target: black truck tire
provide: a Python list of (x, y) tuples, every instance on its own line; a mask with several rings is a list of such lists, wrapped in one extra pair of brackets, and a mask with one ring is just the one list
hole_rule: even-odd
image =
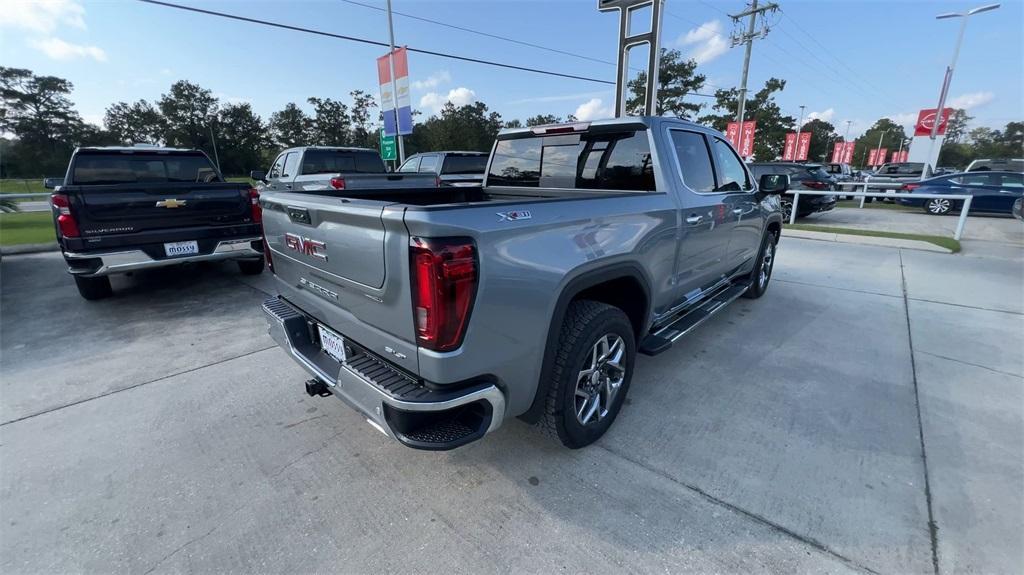
[(74, 278), (77, 288), (81, 296), (87, 300), (97, 300), (109, 297), (113, 294), (109, 276), (91, 277), (84, 277), (75, 275)]
[(264, 257), (257, 260), (253, 259), (237, 260), (237, 264), (241, 273), (244, 275), (258, 275), (263, 272), (265, 265)]
[(747, 290), (743, 293), (743, 297), (750, 299), (760, 298), (766, 292), (771, 276), (775, 260), (776, 248), (778, 237), (774, 231), (766, 231), (762, 240), (760, 248), (755, 261), (755, 266), (749, 276), (750, 285)]
[[(544, 412), (537, 424), (544, 433), (560, 441), (564, 446), (574, 449), (585, 447), (600, 438), (612, 424), (620, 410), (628, 390), (635, 362), (636, 348), (632, 326), (626, 314), (619, 308), (597, 301), (581, 300), (569, 304), (561, 329)], [(605, 362), (597, 361), (595, 350), (608, 349)], [(586, 370), (599, 375), (589, 377), (582, 376)], [(598, 400), (596, 409), (585, 409), (594, 406), (595, 396)], [(576, 394), (582, 385), (582, 395)]]

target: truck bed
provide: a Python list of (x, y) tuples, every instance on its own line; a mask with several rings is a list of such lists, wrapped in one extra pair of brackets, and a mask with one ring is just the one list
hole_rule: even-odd
[(424, 188), (355, 190), (319, 190), (314, 193), (319, 196), (349, 199), (361, 199), (423, 207), (443, 206), (497, 202), (516, 202), (563, 198), (608, 197), (638, 193), (631, 192), (600, 190), (587, 190), (552, 188), (526, 188), (516, 187), (502, 188), (496, 187), (482, 188), (432, 187)]

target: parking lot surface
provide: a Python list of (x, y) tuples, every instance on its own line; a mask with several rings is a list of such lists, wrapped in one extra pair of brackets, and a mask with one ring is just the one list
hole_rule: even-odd
[(339, 401), (305, 396), (304, 374), (267, 336), (258, 303), (272, 290), (270, 275), (244, 279), (231, 264), (166, 270), (113, 280), (116, 297), (96, 303), (80, 300), (56, 253), (6, 257), (1, 261), (0, 570), (6, 573), (101, 572), (161, 573), (170, 572), (744, 572), (1020, 573), (1024, 568), (1021, 525), (1024, 518), (1024, 267), (1014, 258), (951, 255), (784, 238), (772, 285), (764, 299), (738, 302), (662, 355), (640, 358), (627, 403), (610, 433), (589, 449), (566, 451), (516, 419), (478, 443), (450, 452), (419, 452), (392, 443)]

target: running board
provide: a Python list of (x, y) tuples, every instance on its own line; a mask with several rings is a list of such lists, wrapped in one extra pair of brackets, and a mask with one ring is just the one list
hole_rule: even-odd
[(638, 351), (643, 354), (652, 356), (663, 352), (670, 348), (674, 342), (697, 327), (723, 309), (744, 293), (750, 285), (746, 283), (733, 285), (721, 291), (703, 303), (682, 315), (677, 319), (649, 334), (641, 340)]

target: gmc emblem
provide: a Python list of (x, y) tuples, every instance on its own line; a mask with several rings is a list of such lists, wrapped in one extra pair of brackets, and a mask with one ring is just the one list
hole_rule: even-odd
[(327, 255), (321, 251), (326, 248), (326, 244), (321, 241), (311, 239), (307, 237), (302, 237), (296, 234), (290, 233), (285, 233), (284, 238), (286, 247), (303, 254), (312, 256), (327, 261)]

